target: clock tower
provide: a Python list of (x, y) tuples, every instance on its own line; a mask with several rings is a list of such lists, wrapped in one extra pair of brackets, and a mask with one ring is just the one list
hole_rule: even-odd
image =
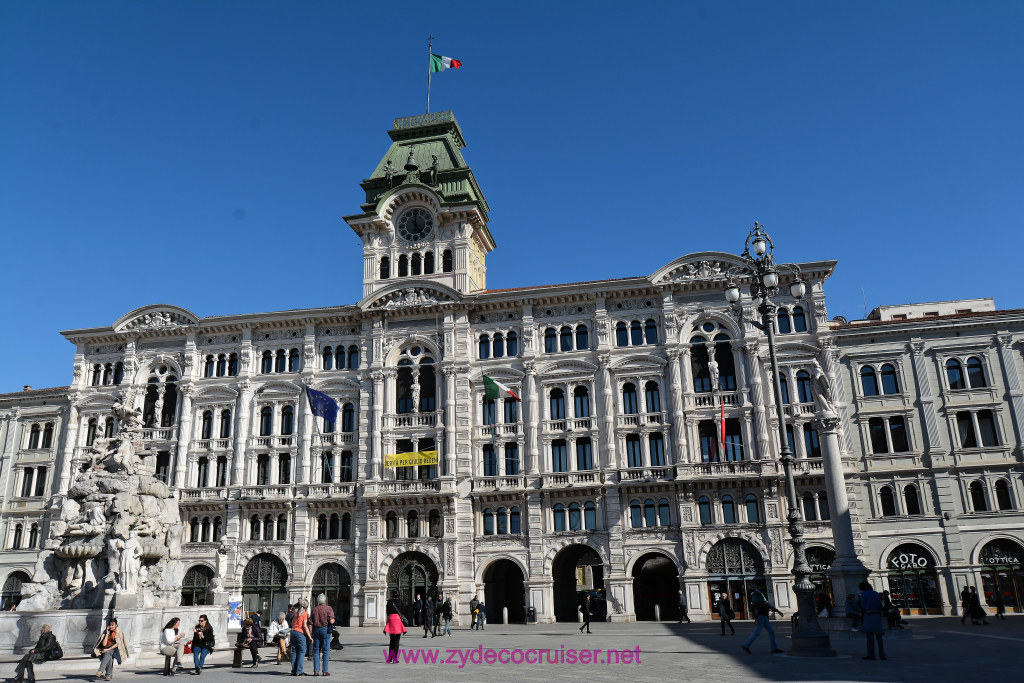
[(406, 284), (443, 285), (463, 294), (486, 289), (486, 255), (496, 246), (487, 226), (488, 205), (471, 169), (460, 152), (466, 146), (461, 130), (452, 112), (444, 112), (394, 119), (394, 127), (388, 133), (393, 143), (370, 177), (361, 183), (367, 200), (361, 205), (362, 213), (344, 217), (363, 242), (364, 274), (364, 298), (381, 290)]

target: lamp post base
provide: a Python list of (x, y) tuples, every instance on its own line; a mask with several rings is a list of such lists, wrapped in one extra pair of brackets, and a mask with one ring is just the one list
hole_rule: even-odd
[(830, 639), (827, 633), (822, 631), (818, 634), (794, 634), (792, 637), (792, 646), (787, 654), (792, 656), (807, 657), (817, 657), (821, 658), (838, 656), (836, 650), (832, 649), (830, 643)]

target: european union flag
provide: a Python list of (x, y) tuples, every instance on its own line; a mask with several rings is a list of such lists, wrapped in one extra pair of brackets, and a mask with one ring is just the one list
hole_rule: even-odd
[(313, 415), (325, 418), (329, 422), (335, 422), (339, 409), (337, 402), (326, 394), (307, 387), (306, 391), (307, 395)]

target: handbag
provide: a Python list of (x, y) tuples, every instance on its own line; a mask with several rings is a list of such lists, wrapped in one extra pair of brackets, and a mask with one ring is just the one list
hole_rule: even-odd
[(403, 625), (403, 626), (407, 627), (410, 626), (409, 620), (408, 619), (404, 614), (400, 613), (399, 614), (400, 618)]
[(93, 648), (92, 654), (92, 658), (93, 657), (97, 658), (102, 656), (102, 652), (100, 647), (98, 645)]

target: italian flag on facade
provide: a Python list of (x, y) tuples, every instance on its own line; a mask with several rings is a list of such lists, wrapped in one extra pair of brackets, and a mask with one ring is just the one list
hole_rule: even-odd
[(462, 63), (460, 60), (435, 54), (430, 54), (430, 73), (434, 73), (443, 71), (449, 68), (453, 68), (457, 69), (461, 68)]
[(520, 397), (507, 386), (493, 379), (488, 376), (484, 375), (483, 380), (485, 389), (484, 400), (491, 400), (499, 398), (510, 398), (515, 401), (521, 401)]

